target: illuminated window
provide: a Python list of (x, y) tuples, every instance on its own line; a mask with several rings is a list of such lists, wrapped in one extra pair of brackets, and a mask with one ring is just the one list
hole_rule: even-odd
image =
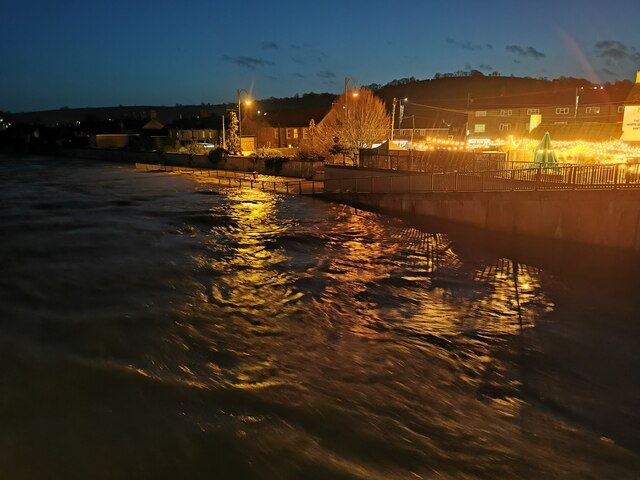
[(528, 109), (527, 110), (527, 115), (541, 114), (540, 113), (540, 109), (538, 108), (530, 108)]
[(487, 112), (485, 111), (476, 111), (475, 114), (476, 117), (485, 117), (487, 116)]
[(513, 114), (512, 110), (501, 110), (500, 112), (500, 116), (511, 116)]
[(502, 131), (509, 131), (511, 128), (511, 124), (509, 123), (503, 123), (499, 125), (499, 130)]
[(419, 129), (418, 131), (418, 135), (425, 136), (426, 134), (426, 129)]
[(625, 107), (623, 106), (618, 106), (617, 112), (620, 113), (624, 113)]
[(555, 113), (558, 115), (565, 115), (570, 113), (570, 109), (566, 107), (558, 107), (557, 109), (556, 107)]
[(298, 139), (298, 130), (299, 129), (295, 128), (293, 130), (293, 137), (294, 139)]
[(600, 108), (599, 106), (597, 107), (586, 107), (585, 112), (588, 114), (599, 114), (600, 112)]
[(474, 132), (477, 133), (484, 133), (486, 130), (486, 124), (475, 124), (474, 128)]

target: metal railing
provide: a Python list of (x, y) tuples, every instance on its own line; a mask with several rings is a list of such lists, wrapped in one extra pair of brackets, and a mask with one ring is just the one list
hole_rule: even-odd
[(181, 167), (147, 164), (136, 164), (136, 169), (148, 171), (164, 171), (181, 174), (187, 174), (201, 177), (213, 182), (217, 185), (221, 186), (256, 189), (264, 191), (287, 194), (298, 195), (318, 195), (324, 193), (324, 182), (315, 180), (270, 180), (264, 179), (262, 175), (255, 175), (251, 172), (242, 172), (222, 170), (204, 169), (189, 167)]
[(391, 193), (473, 192), (510, 191), (573, 190), (595, 190), (640, 189), (640, 165), (617, 165), (571, 165), (552, 167), (524, 168), (478, 172), (474, 173), (460, 172), (430, 173), (407, 175), (376, 175), (348, 178), (325, 178), (325, 193), (331, 194), (340, 193), (372, 193), (376, 194)]

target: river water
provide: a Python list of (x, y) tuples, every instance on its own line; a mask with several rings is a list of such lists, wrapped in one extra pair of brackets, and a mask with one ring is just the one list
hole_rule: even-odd
[(82, 479), (205, 478), (272, 479), (550, 478), (603, 479), (640, 478), (640, 304), (632, 280), (578, 278), (519, 263), (442, 233), (415, 228), (398, 219), (316, 199), (216, 186), (187, 176), (136, 171), (130, 167), (58, 158), (4, 156), (0, 157), (0, 479)]

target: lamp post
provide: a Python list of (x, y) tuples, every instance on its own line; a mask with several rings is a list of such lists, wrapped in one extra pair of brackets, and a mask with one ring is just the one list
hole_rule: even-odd
[[(237, 93), (238, 115), (238, 128), (239, 138), (239, 152), (242, 156), (242, 125), (241, 102), (241, 93), (245, 93), (248, 97), (249, 93), (246, 89), (237, 89)], [(251, 100), (246, 98), (244, 104), (251, 105)]]
[(575, 107), (574, 120), (574, 124), (577, 120), (577, 118), (579, 103), (579, 93), (582, 89), (583, 91), (583, 87), (576, 87), (575, 96)]

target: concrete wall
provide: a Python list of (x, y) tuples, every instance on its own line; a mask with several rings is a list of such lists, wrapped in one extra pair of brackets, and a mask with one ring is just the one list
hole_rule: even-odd
[(187, 154), (170, 153), (136, 152), (117, 150), (77, 149), (62, 149), (59, 154), (71, 157), (125, 163), (145, 163), (206, 168), (214, 168), (222, 170), (243, 171), (257, 171), (258, 173), (297, 178), (311, 178), (323, 169), (323, 162), (310, 162), (295, 160), (290, 160), (283, 163), (282, 168), (278, 173), (266, 168), (265, 159), (253, 159), (249, 157), (229, 156), (225, 162), (220, 162), (214, 166), (205, 155), (195, 155), (191, 157)]
[[(412, 175), (406, 172), (325, 166), (325, 191), (329, 193), (330, 198), (360, 206), (399, 215), (418, 215), (476, 227), (495, 232), (521, 235), (546, 239), (562, 240), (603, 247), (631, 250), (640, 253), (640, 190), (515, 191), (493, 192), (449, 192), (405, 193), (431, 189), (430, 176), (418, 173)], [(361, 192), (384, 191), (388, 193), (352, 193), (356, 188)]]
[[(394, 214), (410, 214), (434, 218), (481, 228), (495, 232), (575, 242), (583, 244), (640, 252), (640, 190), (613, 191), (602, 191), (485, 192), (467, 193), (391, 194), (336, 194), (331, 197), (338, 200)], [(544, 248), (544, 240), (540, 240), (540, 248)]]

